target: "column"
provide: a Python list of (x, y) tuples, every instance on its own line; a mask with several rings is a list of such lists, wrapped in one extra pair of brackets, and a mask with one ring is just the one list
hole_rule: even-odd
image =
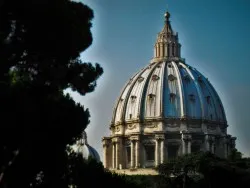
[(158, 155), (159, 151), (159, 142), (157, 138), (155, 141), (155, 166), (158, 166), (159, 164), (159, 159)]
[(134, 168), (134, 142), (135, 141), (131, 140), (131, 168)]
[(143, 153), (141, 164), (142, 162), (142, 167), (146, 167), (146, 154), (145, 145), (143, 145), (142, 148), (142, 155)]
[(162, 56), (161, 55), (161, 50), (159, 42), (158, 44), (158, 57)]
[(163, 46), (163, 44), (161, 42), (160, 47), (160, 56), (163, 57), (164, 56), (163, 51), (164, 53), (163, 49), (164, 51)]
[(115, 143), (116, 147), (115, 146), (116, 150), (116, 163), (115, 168), (117, 168), (118, 170), (119, 166), (119, 152), (120, 154), (119, 147), (119, 142), (117, 142)]
[(164, 151), (164, 141), (162, 138), (160, 148), (161, 158), (160, 163), (164, 163), (165, 154)]
[(214, 154), (215, 154), (215, 142), (214, 141), (210, 144), (212, 144), (212, 148), (211, 146), (212, 150), (211, 152)]
[(112, 146), (112, 168), (115, 168), (115, 144), (113, 141)]
[(164, 55), (166, 56), (164, 57), (168, 57), (168, 46), (166, 42), (164, 48), (165, 46), (165, 51), (164, 49), (165, 53)]
[(157, 54), (156, 49), (156, 48), (154, 48), (154, 57), (156, 57), (156, 52)]
[(157, 43), (156, 46), (156, 57), (159, 57), (159, 48)]
[(227, 146), (227, 141), (225, 137), (224, 142), (224, 157), (227, 158), (228, 157)]
[(135, 167), (138, 168), (140, 167), (140, 144), (139, 140), (136, 140), (135, 145)]
[(107, 146), (108, 148), (107, 144), (104, 144), (103, 147), (103, 162), (104, 168), (107, 168)]
[(191, 154), (191, 139), (188, 139), (187, 143), (188, 141), (187, 146), (188, 144), (188, 150), (187, 148), (188, 152), (186, 153)]
[(186, 153), (186, 143), (185, 139), (182, 139), (182, 154), (185, 155)]
[(210, 146), (209, 135), (205, 135), (205, 151), (210, 151)]

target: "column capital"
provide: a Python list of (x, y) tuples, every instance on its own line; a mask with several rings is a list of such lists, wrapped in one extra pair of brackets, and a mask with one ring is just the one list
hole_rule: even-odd
[(163, 134), (157, 134), (159, 135), (155, 135), (155, 139), (158, 140), (165, 140), (165, 135)]
[(102, 141), (103, 147), (107, 147), (110, 143), (110, 140), (108, 139), (102, 139)]
[(140, 136), (138, 135), (132, 135), (131, 137), (130, 135), (130, 140), (133, 141), (139, 141), (140, 140)]
[(206, 133), (205, 137), (207, 141), (214, 142), (215, 140), (215, 135), (207, 134)]
[(191, 141), (192, 139), (192, 135), (188, 133), (182, 133), (182, 140), (187, 141)]
[(113, 138), (112, 139), (112, 143), (119, 143), (120, 142), (120, 138), (119, 137), (115, 137)]
[(233, 147), (234, 149), (236, 145), (236, 140), (237, 138), (236, 137), (232, 137), (230, 140), (231, 144)]

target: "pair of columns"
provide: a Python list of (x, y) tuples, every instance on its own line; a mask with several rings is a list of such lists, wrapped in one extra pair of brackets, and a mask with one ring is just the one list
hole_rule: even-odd
[[(140, 152), (141, 154), (140, 147), (141, 144), (139, 138), (134, 139), (132, 136), (131, 141), (131, 163), (130, 167), (133, 168), (139, 168), (140, 166)], [(164, 143), (164, 135), (156, 135), (155, 142), (155, 166), (158, 166), (159, 164), (164, 162), (165, 154), (164, 156), (165, 152), (164, 150), (165, 148)]]
[(120, 149), (121, 145), (120, 147), (120, 142), (119, 138), (114, 138), (116, 139), (112, 140), (112, 167), (113, 169), (117, 169), (119, 168), (120, 160), (119, 161), (120, 157)]
[(215, 137), (211, 135), (205, 135), (205, 151), (208, 151), (214, 154), (215, 154)]
[(119, 168), (120, 160), (120, 149), (121, 151), (120, 139), (118, 138), (113, 138), (110, 143), (109, 142), (108, 140), (104, 139), (103, 140), (103, 162), (104, 168), (109, 168), (110, 166), (110, 164), (108, 164), (109, 158), (108, 151), (108, 147), (110, 146), (109, 144), (111, 144), (112, 148), (112, 159), (111, 163), (112, 162), (111, 166), (113, 169), (117, 169)]
[(133, 168), (139, 168), (140, 166), (140, 143), (139, 139), (131, 139), (131, 148), (130, 146), (131, 152), (131, 159), (130, 163), (131, 161), (130, 167)]

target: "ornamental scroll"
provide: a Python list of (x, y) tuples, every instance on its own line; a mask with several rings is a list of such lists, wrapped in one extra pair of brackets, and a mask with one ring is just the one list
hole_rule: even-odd
[(115, 127), (115, 132), (119, 132), (120, 131), (120, 127), (118, 126)]
[(147, 128), (157, 128), (159, 126), (155, 123), (146, 123), (143, 125)]
[(127, 129), (131, 130), (136, 128), (136, 125), (134, 124), (128, 124), (127, 127)]

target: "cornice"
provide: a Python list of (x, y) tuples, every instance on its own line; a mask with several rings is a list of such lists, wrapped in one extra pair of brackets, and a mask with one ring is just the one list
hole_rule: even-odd
[(166, 118), (159, 117), (155, 117), (153, 118), (147, 118), (143, 120), (140, 120), (139, 118), (126, 121), (127, 122), (117, 122), (114, 124), (110, 124), (110, 128), (118, 126), (125, 126), (129, 124), (138, 124), (138, 123), (143, 125), (143, 124), (147, 123), (158, 122), (162, 122), (166, 124), (167, 123), (181, 123), (185, 122), (188, 124), (196, 124), (194, 123), (200, 124), (204, 123), (208, 125), (221, 125), (225, 126), (222, 128), (227, 128), (228, 126), (226, 122), (217, 121), (213, 121), (202, 119), (192, 119), (187, 117), (179, 118), (170, 118), (172, 117)]

